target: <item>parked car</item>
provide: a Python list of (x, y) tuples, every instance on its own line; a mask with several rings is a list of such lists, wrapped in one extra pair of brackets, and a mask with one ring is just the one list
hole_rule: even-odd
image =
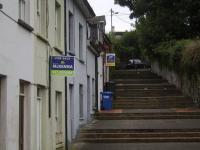
[(150, 68), (150, 64), (148, 62), (144, 61), (144, 62), (139, 59), (130, 59), (127, 65), (127, 69), (137, 69), (146, 68)]

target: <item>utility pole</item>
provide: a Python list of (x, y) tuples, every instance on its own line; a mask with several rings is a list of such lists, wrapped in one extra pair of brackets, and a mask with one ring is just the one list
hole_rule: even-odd
[(112, 18), (113, 20), (113, 15), (118, 14), (118, 12), (114, 12), (112, 9), (112, 7), (110, 11), (111, 13), (111, 35), (113, 32), (113, 25)]
[(111, 7), (111, 9), (111, 34), (112, 32), (112, 19), (113, 11)]

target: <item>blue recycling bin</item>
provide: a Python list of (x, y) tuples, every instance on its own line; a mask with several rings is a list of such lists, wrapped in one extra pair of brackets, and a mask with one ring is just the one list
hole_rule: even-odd
[(101, 93), (102, 95), (102, 109), (107, 110), (111, 110), (112, 108), (113, 94), (113, 92), (106, 91)]

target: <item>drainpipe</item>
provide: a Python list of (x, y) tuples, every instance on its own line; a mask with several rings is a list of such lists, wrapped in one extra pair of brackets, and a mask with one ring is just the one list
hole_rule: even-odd
[(98, 91), (99, 93), (98, 88), (98, 56), (95, 56), (95, 73), (96, 85), (95, 83), (96, 93), (95, 92), (96, 98), (95, 96), (96, 99), (96, 112), (98, 112)]
[[(65, 83), (64, 81), (65, 87), (65, 149), (68, 150), (68, 126), (67, 122), (68, 124), (67, 111), (68, 109), (67, 108), (68, 104), (67, 106), (67, 77), (65, 77)], [(67, 57), (67, 17), (66, 19), (67, 15), (67, 5), (66, 7), (67, 3), (66, 0), (64, 0), (64, 41), (65, 45), (64, 43), (65, 54)]]
[(48, 89), (49, 93), (48, 91), (49, 101), (49, 118), (51, 118), (51, 60), (50, 49), (49, 51), (49, 91)]

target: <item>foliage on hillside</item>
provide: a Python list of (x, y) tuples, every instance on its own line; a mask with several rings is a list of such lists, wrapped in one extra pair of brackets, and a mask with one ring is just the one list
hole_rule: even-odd
[[(189, 75), (197, 73), (198, 75), (200, 72), (200, 39), (199, 41), (200, 33), (200, 0), (150, 0), (114, 0), (117, 4), (128, 7), (131, 11), (130, 18), (136, 18), (136, 25), (135, 23), (136, 30), (131, 33), (131, 31), (127, 37), (126, 42), (132, 44), (132, 47), (132, 49), (136, 49), (139, 51), (138, 54), (143, 54), (147, 56), (152, 59), (159, 61), (160, 65), (176, 71), (180, 74), (185, 74)], [(136, 45), (133, 45), (134, 41), (138, 41)], [(129, 37), (134, 36), (134, 40)]]
[(180, 74), (186, 74), (190, 76), (193, 74), (199, 74), (200, 72), (200, 41), (198, 40), (182, 40), (178, 41), (173, 41), (160, 43), (154, 50), (153, 48), (153, 54), (151, 55), (151, 59), (157, 60), (160, 64), (162, 66), (175, 71)]

